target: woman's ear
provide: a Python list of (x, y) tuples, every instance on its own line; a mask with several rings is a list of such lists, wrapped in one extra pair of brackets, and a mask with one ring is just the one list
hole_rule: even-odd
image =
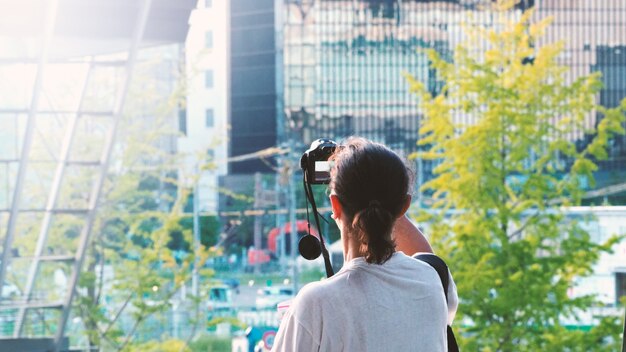
[(405, 215), (411, 204), (412, 197), (411, 195), (407, 195), (405, 202), (400, 213), (397, 217), (398, 218), (399, 218)]
[(332, 215), (334, 219), (340, 219), (342, 214), (342, 206), (340, 202), (338, 197), (334, 194), (331, 194), (329, 197), (331, 205), (331, 207), (333, 215)]

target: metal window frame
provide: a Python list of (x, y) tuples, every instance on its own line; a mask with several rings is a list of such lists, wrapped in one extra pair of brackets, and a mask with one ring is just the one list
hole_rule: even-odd
[(81, 232), (78, 250), (72, 271), (70, 282), (64, 303), (64, 308), (60, 317), (57, 332), (55, 336), (55, 352), (60, 350), (63, 339), (65, 328), (69, 315), (77, 284), (84, 259), (87, 247), (91, 237), (93, 225), (96, 218), (96, 212), (109, 165), (117, 131), (123, 110), (125, 101), (132, 77), (134, 67), (140, 43), (143, 37), (150, 10), (152, 4), (152, 0), (144, 0), (138, 15), (138, 20), (135, 27), (129, 49), (127, 61), (125, 69), (125, 79), (122, 88), (119, 92), (113, 111), (113, 125), (110, 129), (106, 139), (105, 146), (101, 158), (100, 171), (91, 193), (87, 221)]
[[(59, 196), (61, 186), (69, 159), (72, 145), (76, 131), (76, 127), (83, 107), (85, 95), (90, 81), (93, 68), (93, 65), (90, 65), (84, 79), (76, 111), (71, 118), (66, 129), (61, 151), (48, 199), (35, 251), (29, 271), (25, 288), (24, 297), (27, 304), (30, 302), (35, 281), (37, 275), (39, 270), (39, 265), (43, 259), (43, 250), (48, 238), (49, 232)], [(18, 338), (21, 334), (23, 330), (26, 307), (21, 307), (19, 310), (14, 330), (14, 337)]]
[(47, 64), (54, 32), (54, 27), (56, 22), (59, 0), (53, 0), (48, 3), (46, 15), (43, 39), (43, 45), (39, 61), (28, 115), (26, 128), (23, 139), (19, 165), (18, 170), (9, 219), (3, 246), (2, 256), (0, 264), (0, 303), (2, 299), (3, 284), (5, 281), (6, 271), (11, 259), (11, 250), (15, 234), (15, 229), (24, 186), (24, 182), (28, 166), (28, 161), (34, 134), (40, 96), (42, 92), (42, 84), (44, 76), (45, 68)]

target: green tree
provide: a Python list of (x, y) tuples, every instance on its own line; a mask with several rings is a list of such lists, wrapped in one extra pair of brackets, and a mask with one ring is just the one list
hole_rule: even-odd
[[(163, 93), (155, 79), (154, 69), (160, 70), (159, 61), (140, 65), (120, 127), (111, 170), (104, 185), (97, 221), (93, 229), (94, 235), (79, 285), (74, 306), (84, 325), (90, 347), (94, 349), (123, 351), (130, 350), (189, 350), (186, 346), (206, 320), (201, 303), (204, 299), (202, 289), (198, 296), (188, 295), (186, 302), (178, 302), (191, 313), (191, 328), (185, 331), (185, 341), (167, 341), (141, 345), (137, 338), (146, 324), (158, 323), (159, 316), (171, 307), (171, 301), (182, 286), (190, 281), (194, 266), (201, 267), (209, 257), (219, 253), (205, 244), (196, 249), (193, 245), (192, 227), (183, 209), (191, 192), (190, 185), (197, 181), (198, 175), (183, 175), (185, 156), (162, 148), (179, 135), (174, 120), (176, 107), (185, 93), (184, 85), (177, 86), (169, 100), (162, 101)], [(197, 158), (198, 170), (213, 167), (212, 160), (206, 160), (203, 154)], [(212, 270), (200, 269), (201, 281), (212, 276)], [(169, 336), (158, 337), (165, 340)]]
[[(420, 215), (420, 221), (429, 222), (431, 239), (439, 254), (447, 259), (455, 277), (461, 302), (457, 323), (462, 351), (570, 351), (617, 350), (621, 326), (617, 317), (602, 318), (589, 332), (569, 330), (562, 323), (562, 318), (571, 318), (595, 304), (595, 296), (571, 298), (567, 293), (575, 278), (591, 274), (594, 262), (620, 239), (615, 237), (604, 243), (594, 243), (578, 221), (565, 215), (566, 207), (580, 204), (584, 181), (592, 185), (596, 162), (607, 157), (607, 145), (612, 136), (624, 133), (623, 125), (626, 100), (618, 108), (606, 109), (595, 104), (601, 85), (597, 72), (571, 81), (566, 80), (567, 69), (556, 61), (564, 46), (560, 43), (536, 46), (550, 20), (531, 21), (531, 10), (514, 21), (515, 12), (503, 9), (495, 12), (493, 29), (466, 27), (467, 40), (456, 48), (451, 62), (444, 61), (435, 51), (428, 52), (434, 67), (445, 85), (439, 95), (433, 97), (417, 79), (408, 76), (412, 91), (419, 96), (424, 112), (420, 133), (421, 157), (436, 164), (433, 178), (423, 185), (423, 190), (432, 193), (434, 211)], [(577, 130), (593, 135), (590, 143), (578, 149), (575, 143)], [(595, 129), (586, 129), (585, 120), (599, 115)]]

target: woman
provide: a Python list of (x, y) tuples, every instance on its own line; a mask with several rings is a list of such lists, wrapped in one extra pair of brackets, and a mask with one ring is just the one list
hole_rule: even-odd
[[(340, 229), (345, 263), (342, 269), (330, 279), (306, 285), (299, 293), (284, 316), (273, 346), (273, 351), (446, 351), (446, 325), (448, 318), (448, 310), (439, 277), (433, 268), (396, 250), (394, 236), (406, 249), (427, 251), (431, 248), (413, 224), (404, 215), (411, 202), (409, 173), (402, 160), (393, 152), (382, 145), (359, 138), (351, 138), (332, 157), (334, 165), (331, 171), (330, 200), (334, 219)], [(393, 232), (396, 219), (401, 219)], [(453, 300), (456, 303), (456, 292), (452, 292)], [(456, 291), (452, 282), (450, 291)]]

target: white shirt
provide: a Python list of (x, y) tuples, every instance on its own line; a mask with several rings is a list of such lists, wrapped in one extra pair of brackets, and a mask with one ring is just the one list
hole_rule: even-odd
[(369, 264), (362, 258), (356, 258), (346, 263), (340, 271), (329, 279), (308, 284), (300, 291), (283, 318), (273, 346), (273, 351), (338, 351), (419, 351), (434, 352), (447, 350), (446, 323), (453, 318), (458, 300), (454, 283), (450, 277), (449, 292), (450, 310), (449, 314), (440, 280), (435, 270), (428, 264), (407, 256), (401, 252), (397, 252), (383, 265)]

